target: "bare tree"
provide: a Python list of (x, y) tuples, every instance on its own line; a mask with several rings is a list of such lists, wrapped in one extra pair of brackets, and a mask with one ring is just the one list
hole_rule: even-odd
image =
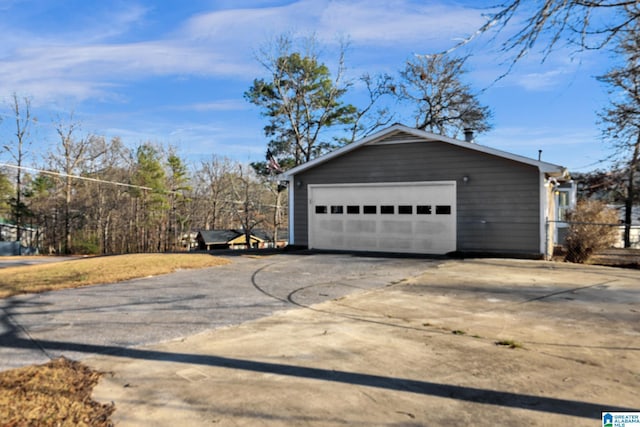
[(72, 236), (71, 229), (72, 213), (71, 209), (72, 205), (73, 191), (74, 181), (72, 175), (76, 175), (81, 169), (83, 162), (96, 157), (103, 155), (105, 152), (99, 149), (94, 152), (90, 151), (92, 146), (104, 146), (100, 144), (100, 138), (94, 135), (89, 135), (83, 138), (79, 138), (74, 134), (79, 130), (80, 124), (74, 120), (73, 113), (70, 113), (68, 120), (58, 119), (56, 126), (56, 131), (59, 137), (59, 144), (55, 153), (52, 154), (52, 161), (64, 172), (64, 238), (63, 249), (64, 253), (71, 253), (72, 247)]
[(488, 131), (491, 127), (488, 121), (491, 114), (488, 107), (482, 106), (472, 92), (469, 86), (464, 84), (461, 79), (465, 72), (464, 65), (466, 58), (451, 58), (443, 53), (435, 55), (421, 55), (407, 61), (404, 69), (400, 73), (401, 78), (400, 83), (392, 88), (399, 100), (410, 103), (415, 109), (415, 118), (416, 128), (447, 136), (456, 137), (458, 133), (466, 128), (470, 128), (479, 133)]
[(23, 226), (23, 219), (28, 213), (28, 209), (23, 199), (23, 164), (28, 152), (26, 146), (30, 143), (29, 139), (29, 132), (31, 124), (35, 120), (31, 115), (31, 100), (27, 97), (20, 99), (16, 93), (13, 93), (11, 101), (11, 108), (15, 118), (15, 143), (5, 145), (4, 148), (10, 155), (16, 164), (15, 181), (15, 197), (11, 201), (11, 209), (16, 228), (16, 240), (20, 242)]
[(265, 221), (265, 216), (262, 198), (264, 192), (257, 178), (251, 173), (252, 169), (238, 165), (238, 172), (230, 181), (230, 185), (233, 193), (235, 208), (233, 212), (241, 226), (245, 236), (245, 240), (247, 249), (251, 248), (251, 235), (256, 227)]
[(93, 182), (84, 186), (85, 193), (80, 197), (89, 201), (84, 217), (88, 220), (87, 229), (81, 234), (85, 236), (94, 235), (97, 242), (99, 252), (105, 254), (109, 253), (124, 252), (123, 243), (128, 239), (124, 236), (126, 212), (122, 207), (127, 205), (127, 192), (123, 186), (115, 185), (109, 182), (127, 183), (129, 177), (127, 160), (131, 158), (131, 153), (123, 144), (119, 137), (114, 137), (108, 141), (103, 138), (95, 138), (94, 143), (89, 148), (89, 158), (83, 168), (83, 174), (94, 179), (107, 182)]
[(382, 74), (373, 76), (365, 72), (359, 79), (360, 83), (364, 85), (367, 91), (368, 101), (366, 105), (357, 109), (355, 113), (350, 127), (350, 131), (345, 138), (340, 140), (344, 144), (353, 142), (358, 139), (364, 137), (389, 124), (393, 120), (394, 116), (387, 107), (373, 109), (378, 105), (378, 101), (384, 96), (392, 94), (393, 78), (387, 74)]
[(599, 79), (610, 86), (611, 105), (599, 114), (604, 127), (603, 132), (605, 138), (611, 143), (617, 156), (625, 166), (626, 176), (625, 221), (624, 243), (625, 247), (630, 247), (630, 231), (632, 223), (632, 213), (634, 201), (638, 198), (636, 183), (637, 175), (640, 171), (640, 21), (636, 21), (633, 27), (629, 27), (620, 37), (616, 50), (625, 60), (624, 64), (611, 70)]
[(585, 172), (571, 172), (571, 178), (577, 183), (577, 195), (578, 199), (594, 199), (603, 201), (607, 203), (614, 203), (622, 201), (624, 202), (626, 191), (624, 184), (626, 173), (618, 168), (609, 170), (596, 170)]
[(496, 29), (501, 32), (522, 13), (526, 17), (518, 30), (501, 45), (504, 52), (516, 52), (511, 66), (521, 59), (537, 44), (543, 39), (543, 58), (546, 58), (561, 41), (574, 46), (579, 50), (601, 49), (607, 45), (619, 34), (625, 31), (640, 19), (640, 2), (636, 0), (509, 0), (497, 6), (497, 11), (489, 14), (489, 19), (475, 34), (458, 45), (466, 44), (478, 35)]
[(283, 216), (282, 196), (287, 187), (279, 182), (270, 181), (267, 185), (267, 187), (274, 197), (273, 214), (272, 220), (273, 234), (272, 236), (273, 240), (273, 247), (276, 248), (278, 247), (279, 235), (279, 231), (281, 227), (285, 222), (285, 218)]
[(207, 230), (212, 230), (226, 228), (229, 224), (229, 217), (231, 213), (232, 203), (230, 180), (230, 174), (234, 168), (232, 162), (228, 159), (218, 157), (214, 155), (208, 160), (202, 162), (195, 174), (196, 179), (194, 199), (198, 201), (202, 212), (199, 216), (200, 226)]

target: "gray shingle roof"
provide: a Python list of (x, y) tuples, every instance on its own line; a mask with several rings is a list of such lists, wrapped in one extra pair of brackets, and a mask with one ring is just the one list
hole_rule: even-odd
[(200, 230), (199, 232), (205, 244), (209, 245), (216, 244), (221, 244), (226, 243), (244, 234), (236, 230)]

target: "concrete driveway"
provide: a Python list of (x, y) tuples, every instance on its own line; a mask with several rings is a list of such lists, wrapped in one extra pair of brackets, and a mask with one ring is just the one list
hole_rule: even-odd
[[(169, 342), (132, 349), (117, 357), (106, 355), (84, 359), (92, 368), (108, 372), (94, 392), (95, 400), (116, 403), (115, 425), (138, 426), (212, 425), (233, 426), (429, 426), (433, 425), (514, 426), (600, 426), (601, 411), (640, 411), (640, 281), (637, 271), (532, 261), (490, 259), (431, 262), (418, 260), (359, 259), (360, 273), (348, 270), (338, 286), (321, 279), (334, 263), (343, 263), (342, 256), (314, 256), (311, 275), (318, 274), (316, 286), (300, 287), (287, 272), (304, 273), (281, 263), (263, 267), (255, 277), (265, 291), (282, 300), (313, 301), (348, 286), (362, 287), (363, 282), (383, 283), (396, 280), (386, 275), (389, 270), (411, 274), (412, 269), (423, 270), (409, 280), (253, 320), (238, 326), (216, 329)], [(391, 266), (408, 262), (409, 268)]]
[(434, 260), (423, 259), (382, 258), (326, 254), (310, 254), (303, 253), (262, 256), (230, 256), (232, 264), (203, 270), (182, 271), (169, 275), (140, 279), (119, 283), (14, 297), (0, 300), (0, 370), (44, 362), (61, 355), (78, 360), (93, 354), (118, 354), (130, 347), (156, 343), (183, 337), (207, 330), (240, 323), (269, 315), (279, 310), (312, 304), (342, 296), (356, 291), (380, 287), (413, 275), (434, 265)]

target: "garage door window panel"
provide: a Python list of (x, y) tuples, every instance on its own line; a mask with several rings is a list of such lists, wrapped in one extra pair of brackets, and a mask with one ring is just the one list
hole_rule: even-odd
[(451, 213), (451, 206), (449, 205), (436, 205), (436, 215), (450, 215)]
[(411, 205), (399, 205), (398, 208), (398, 214), (405, 215), (409, 215), (413, 214), (413, 206)]
[(382, 205), (380, 208), (380, 213), (383, 214), (394, 214), (395, 212), (395, 206), (393, 205)]
[(432, 209), (431, 205), (418, 205), (416, 208), (416, 213), (419, 215), (431, 215), (432, 211)]

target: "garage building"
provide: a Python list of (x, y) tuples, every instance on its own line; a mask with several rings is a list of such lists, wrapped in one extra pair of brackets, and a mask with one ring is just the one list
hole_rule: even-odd
[(315, 249), (435, 254), (461, 253), (493, 253), (534, 256), (544, 256), (550, 253), (554, 240), (556, 212), (555, 189), (569, 178), (567, 170), (561, 166), (524, 157), (473, 143), (470, 139), (462, 141), (396, 124), (375, 134), (287, 171), (284, 176), (289, 182), (289, 225), (291, 245)]

